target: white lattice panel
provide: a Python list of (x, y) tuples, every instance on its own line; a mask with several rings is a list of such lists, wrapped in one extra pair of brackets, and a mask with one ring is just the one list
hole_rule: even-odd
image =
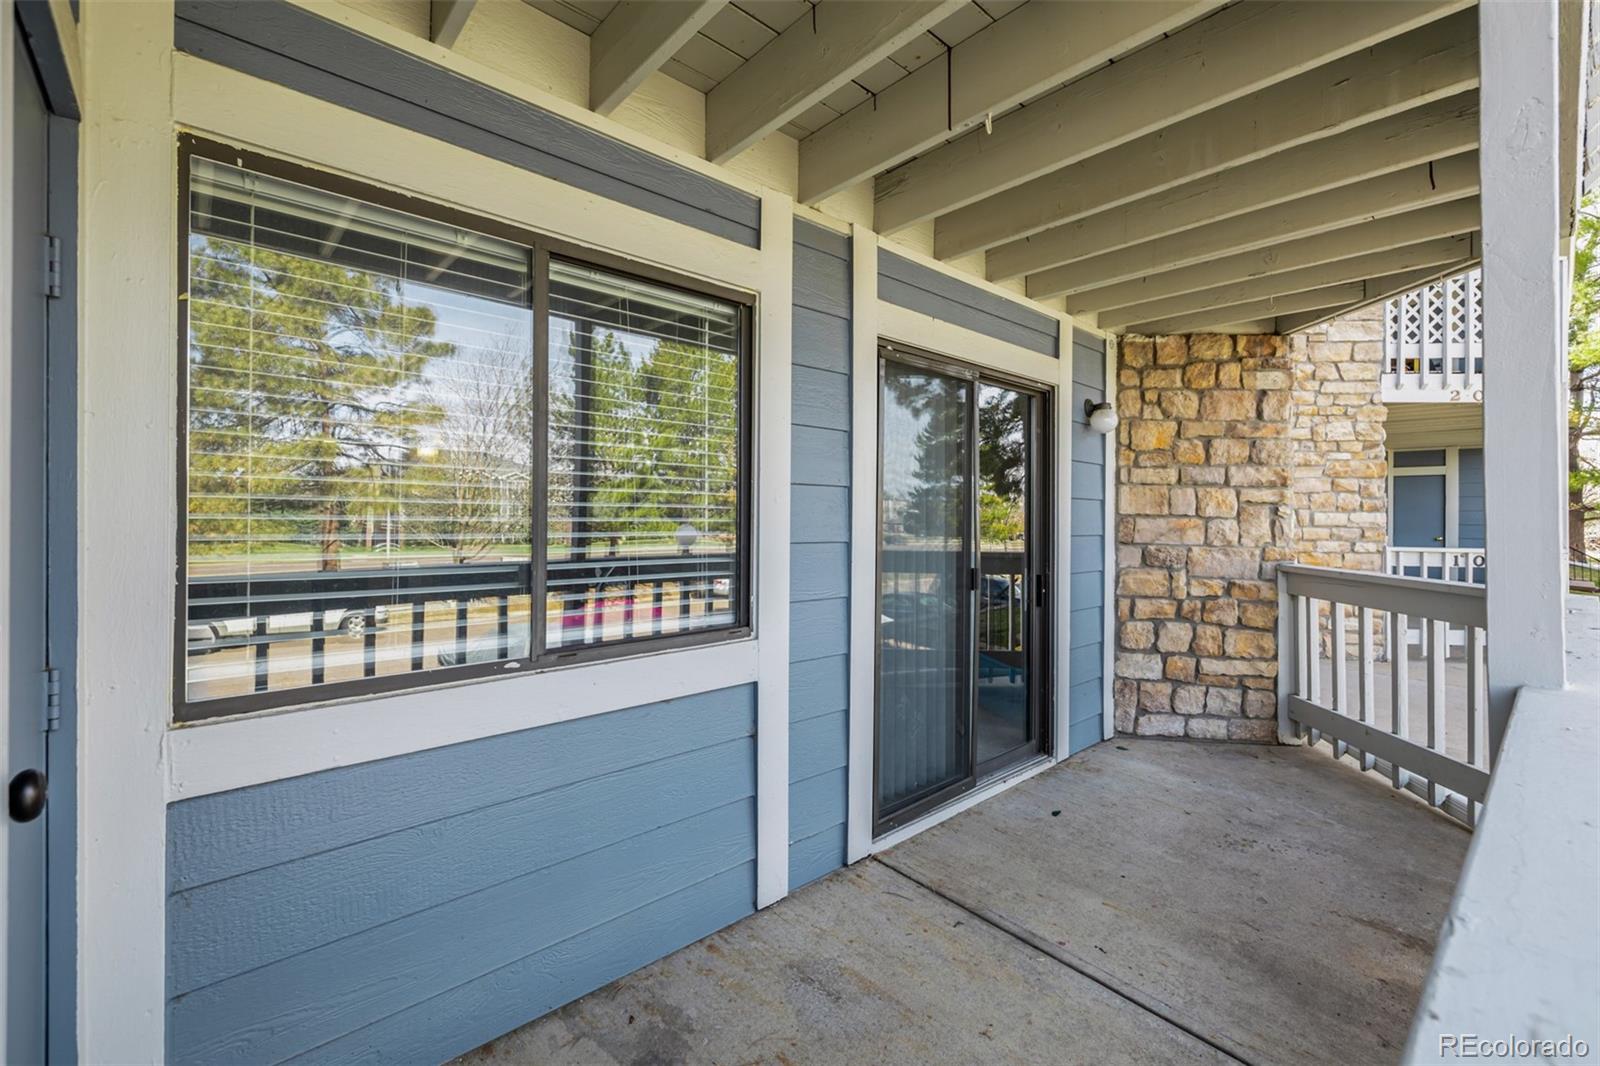
[(1482, 349), (1481, 270), (1475, 269), (1390, 298), (1384, 307), (1385, 401), (1482, 402), (1483, 353)]

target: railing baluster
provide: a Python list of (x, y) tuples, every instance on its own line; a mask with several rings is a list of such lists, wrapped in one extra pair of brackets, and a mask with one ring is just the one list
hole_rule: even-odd
[[(1394, 634), (1399, 646), (1390, 645), (1391, 701), (1391, 733), (1404, 739), (1409, 739), (1409, 649), (1407, 639), (1408, 619), (1405, 614), (1390, 611), (1390, 632)], [(1396, 762), (1392, 767), (1392, 782), (1396, 789), (1404, 788), (1409, 780), (1409, 774)]]
[(1294, 624), (1296, 656), (1295, 694), (1302, 698), (1309, 698), (1309, 689), (1307, 679), (1307, 599), (1302, 596), (1294, 596), (1293, 600), (1295, 612)]
[[(1487, 745), (1486, 716), (1483, 712), (1481, 688), (1484, 679), (1482, 655), (1484, 648), (1483, 632), (1479, 627), (1467, 626), (1465, 647), (1467, 672), (1466, 762), (1471, 766), (1487, 768), (1486, 749)], [(1467, 799), (1468, 824), (1475, 827), (1481, 812), (1481, 803)]]
[[(1307, 665), (1307, 700), (1312, 703), (1321, 705), (1321, 666), (1320, 602), (1315, 598), (1306, 596), (1307, 612), (1307, 653), (1305, 661)], [(1315, 729), (1309, 730), (1310, 744), (1315, 747), (1320, 738), (1319, 731)]]
[(324, 680), (324, 657), (325, 643), (322, 635), (325, 621), (324, 611), (320, 609), (315, 609), (312, 616), (311, 665), (311, 681), (313, 685), (323, 684)]
[[(1374, 693), (1374, 642), (1372, 610), (1362, 605), (1357, 611), (1359, 661), (1358, 684), (1358, 700), (1360, 720), (1364, 725), (1372, 725), (1375, 720)], [(1370, 753), (1362, 751), (1361, 756), (1362, 770), (1372, 770), (1375, 759)]]
[[(1429, 618), (1424, 624), (1427, 637), (1427, 744), (1432, 750), (1443, 753), (1445, 749), (1446, 727), (1445, 716), (1447, 623)], [(1442, 801), (1442, 789), (1430, 778), (1427, 783), (1429, 803), (1437, 807)]]
[[(1346, 616), (1346, 604), (1334, 600), (1330, 605), (1331, 645), (1331, 662), (1334, 709), (1340, 715), (1350, 718), (1349, 709)], [(1332, 746), (1335, 760), (1343, 757), (1348, 747), (1344, 741), (1335, 739)]]
[(376, 610), (375, 606), (369, 605), (363, 610), (363, 676), (369, 678), (376, 676), (376, 649), (377, 633)]
[(457, 599), (455, 635), (457, 665), (465, 665), (467, 661), (468, 600), (464, 599)]
[(268, 659), (270, 643), (267, 639), (268, 633), (266, 616), (257, 616), (254, 633), (257, 642), (254, 648), (254, 691), (259, 692), (267, 692), (269, 687), (269, 664)]
[(426, 602), (417, 600), (411, 606), (411, 671), (421, 671), (424, 667), (425, 629), (426, 621)]
[(499, 660), (509, 659), (509, 597), (503, 594), (498, 597), (497, 608), (497, 651)]

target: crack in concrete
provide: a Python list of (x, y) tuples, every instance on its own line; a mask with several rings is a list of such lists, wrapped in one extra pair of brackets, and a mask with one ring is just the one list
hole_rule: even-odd
[(945, 889), (926, 882), (877, 853), (870, 860), (1033, 950), (1039, 952), (1133, 1005), (1245, 1066), (1257, 1066), (1244, 1049), (1225, 1036), (1206, 1032), (1198, 1023), (1186, 1019), (1176, 1008), (1129, 985), (1060, 946), (1046, 940), (1004, 915), (965, 900)]

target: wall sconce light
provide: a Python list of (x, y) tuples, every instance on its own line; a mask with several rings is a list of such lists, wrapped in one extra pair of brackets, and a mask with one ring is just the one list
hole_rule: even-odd
[(1118, 417), (1114, 408), (1109, 402), (1097, 402), (1087, 398), (1084, 402), (1084, 409), (1090, 428), (1101, 434), (1109, 434), (1118, 427)]

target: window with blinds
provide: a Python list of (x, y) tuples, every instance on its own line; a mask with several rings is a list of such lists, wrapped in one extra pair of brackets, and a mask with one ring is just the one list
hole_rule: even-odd
[(744, 307), (543, 254), (535, 237), (521, 243), (411, 212), (412, 200), (327, 190), (307, 171), (252, 158), (250, 167), (187, 151), (185, 437), (186, 483), (179, 714), (187, 719), (435, 681), (441, 672), (486, 672), (596, 646), (725, 630), (745, 624)]
[(549, 515), (547, 529), (549, 647), (554, 648), (614, 643), (730, 626), (736, 621), (735, 605), (743, 595), (740, 566), (741, 314), (738, 306), (577, 264), (555, 261), (550, 268)]

